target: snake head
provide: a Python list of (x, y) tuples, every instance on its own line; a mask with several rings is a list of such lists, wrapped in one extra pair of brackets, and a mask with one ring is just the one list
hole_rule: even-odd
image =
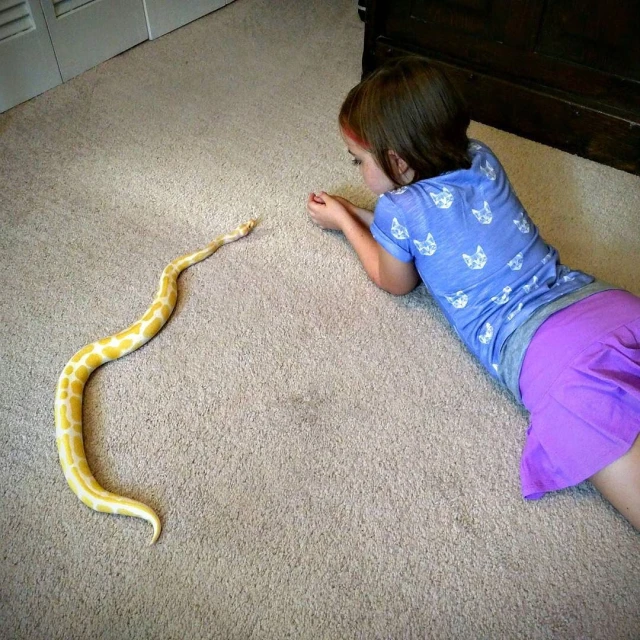
[(241, 232), (245, 235), (249, 234), (261, 221), (261, 216), (251, 219), (240, 226)]

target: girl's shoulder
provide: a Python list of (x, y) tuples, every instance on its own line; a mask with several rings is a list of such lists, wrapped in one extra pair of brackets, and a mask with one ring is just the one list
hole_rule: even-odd
[(392, 212), (400, 220), (411, 220), (415, 222), (440, 210), (447, 210), (451, 211), (456, 208), (451, 206), (460, 199), (459, 188), (450, 183), (441, 181), (439, 176), (434, 178), (424, 179), (414, 183), (391, 190), (380, 196), (376, 209), (388, 213)]
[(496, 156), (492, 149), (485, 143), (477, 139), (470, 138), (468, 147), (470, 156), (473, 159), (477, 154), (483, 155), (487, 155), (491, 156), (497, 160)]
[(456, 170), (438, 176), (427, 181), (430, 187), (438, 187), (452, 191), (466, 192), (477, 190), (490, 192), (495, 187), (501, 188), (504, 183), (508, 183), (508, 179), (501, 163), (489, 146), (472, 138), (469, 145), (469, 158), (471, 163), (468, 168)]
[(477, 139), (469, 138), (469, 151), (473, 154), (480, 152), (486, 152), (493, 153), (488, 145)]
[(472, 194), (479, 190), (483, 193), (492, 191), (492, 187), (502, 186), (506, 179), (506, 175), (502, 166), (492, 150), (485, 144), (472, 138), (469, 145), (469, 153), (471, 164), (470, 168), (456, 170), (412, 183), (387, 192), (380, 198), (381, 204), (386, 200), (385, 204), (394, 206), (404, 211), (427, 208), (434, 209), (451, 209), (456, 202), (466, 202)]

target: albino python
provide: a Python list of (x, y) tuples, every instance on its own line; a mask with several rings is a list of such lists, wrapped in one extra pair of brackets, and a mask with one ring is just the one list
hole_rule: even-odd
[(173, 260), (163, 270), (158, 290), (151, 306), (139, 320), (123, 331), (87, 345), (76, 353), (69, 361), (60, 375), (56, 391), (55, 404), (56, 439), (60, 462), (67, 481), (72, 490), (84, 504), (97, 511), (142, 518), (153, 525), (152, 545), (157, 539), (161, 530), (160, 520), (154, 511), (143, 503), (114, 494), (102, 488), (93, 476), (86, 459), (83, 443), (82, 419), (83, 392), (86, 383), (93, 371), (104, 363), (120, 358), (140, 348), (156, 335), (167, 322), (175, 307), (178, 289), (177, 280), (183, 270), (207, 258), (222, 246), (248, 235), (258, 225), (258, 219), (251, 219), (228, 234), (219, 236), (203, 249)]

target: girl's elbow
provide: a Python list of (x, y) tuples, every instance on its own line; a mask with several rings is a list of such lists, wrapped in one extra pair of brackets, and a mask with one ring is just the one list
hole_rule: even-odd
[(401, 296), (411, 292), (419, 283), (420, 277), (413, 263), (402, 262), (385, 253), (381, 248), (379, 254), (377, 267), (375, 274), (374, 282), (381, 288), (392, 295)]
[(395, 281), (390, 281), (386, 282), (382, 281), (376, 282), (377, 286), (393, 296), (402, 296), (407, 294), (414, 290), (418, 284), (418, 280), (413, 281), (405, 281), (401, 282)]
[(395, 296), (401, 296), (405, 295), (409, 293), (415, 289), (418, 283), (407, 287), (400, 287), (389, 289), (387, 289), (387, 292)]

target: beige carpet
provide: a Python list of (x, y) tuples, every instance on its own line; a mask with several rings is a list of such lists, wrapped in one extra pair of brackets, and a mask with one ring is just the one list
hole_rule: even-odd
[[(157, 41), (144, 44), (0, 117), (2, 410), (0, 632), (2, 638), (82, 639), (483, 638), (640, 638), (640, 536), (587, 484), (528, 504), (520, 497), (518, 466), (528, 418), (473, 362), (422, 289), (398, 299), (370, 285), (349, 245), (338, 234), (319, 231), (309, 221), (303, 204), (310, 189), (325, 189), (371, 204), (337, 134), (336, 112), (345, 93), (359, 78), (363, 29), (353, 0), (240, 0)], [(640, 178), (476, 124), (471, 132), (492, 146), (509, 170), (516, 189), (548, 240), (557, 244), (566, 262), (640, 293)], [(142, 350), (98, 370), (85, 391), (85, 434), (90, 464), (103, 486), (149, 503), (163, 519), (163, 536), (150, 548), (151, 526), (140, 520), (91, 512), (69, 491), (57, 461), (52, 411), (55, 382), (67, 359), (84, 344), (127, 327), (148, 307), (164, 264), (258, 213), (265, 222), (250, 238), (229, 246), (183, 274), (177, 312), (163, 332)]]

